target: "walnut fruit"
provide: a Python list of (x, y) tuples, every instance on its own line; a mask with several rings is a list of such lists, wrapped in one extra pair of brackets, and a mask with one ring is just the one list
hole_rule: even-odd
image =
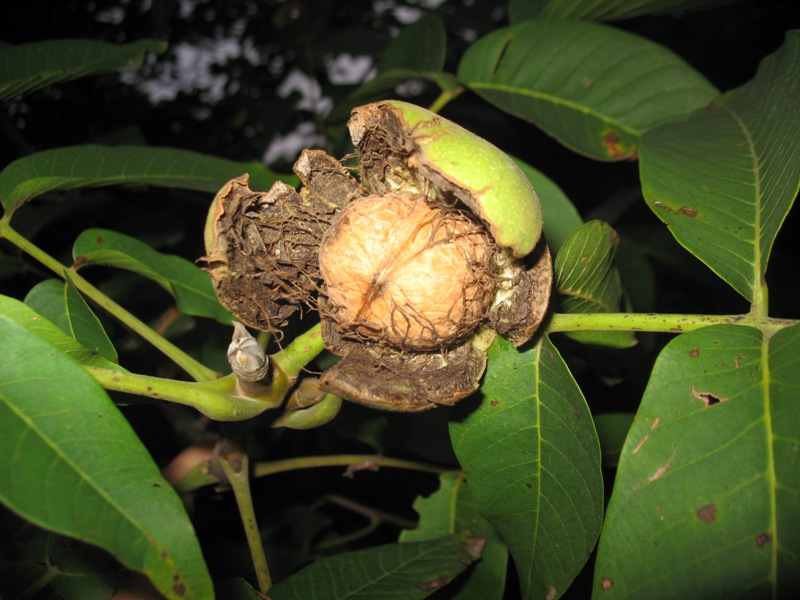
[(355, 178), (340, 162), (321, 151), (304, 150), (294, 168), (303, 185), (298, 191), (278, 182), (267, 194), (250, 191), (245, 177), (233, 181), (219, 193), (209, 218), (207, 241), (209, 267), (219, 299), (235, 316), (253, 328), (276, 330), (295, 312), (305, 307), (319, 311), (326, 348), (343, 358), (320, 376), (319, 390), (353, 401), (389, 410), (418, 411), (453, 403), (476, 391), (486, 363), (485, 350), (494, 331), (519, 345), (529, 340), (545, 315), (553, 277), (550, 256), (542, 235), (542, 213), (535, 191), (511, 158), (486, 141), (454, 123), (417, 106), (397, 101), (385, 101), (354, 108), (348, 126), (358, 161)]

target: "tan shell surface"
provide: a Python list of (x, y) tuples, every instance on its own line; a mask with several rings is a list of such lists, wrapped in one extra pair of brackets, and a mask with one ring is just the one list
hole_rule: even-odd
[(420, 349), (432, 349), (454, 341), (474, 329), (484, 316), (492, 297), (493, 286), (489, 285), (492, 245), (482, 227), (464, 214), (434, 207), (421, 196), (410, 194), (388, 194), (359, 199), (345, 207), (330, 235), (324, 239), (320, 249), (320, 270), (325, 281), (328, 306), (344, 335), (381, 341), (397, 347)]

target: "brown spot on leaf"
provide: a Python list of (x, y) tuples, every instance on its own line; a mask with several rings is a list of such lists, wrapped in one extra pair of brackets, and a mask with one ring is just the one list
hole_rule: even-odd
[(557, 595), (557, 591), (555, 587), (556, 586), (550, 586), (546, 595), (546, 600), (554, 600), (554, 597), (555, 599)]
[(695, 217), (697, 214), (697, 210), (693, 208), (687, 206), (683, 206), (677, 211), (681, 214), (691, 217)]
[(693, 358), (695, 358), (699, 357), (700, 352), (699, 349), (695, 348), (694, 348), (689, 351), (689, 356)]
[(602, 578), (600, 582), (600, 586), (603, 591), (607, 591), (613, 588), (613, 581), (611, 578), (605, 577), (606, 578)]
[(715, 521), (717, 512), (717, 508), (713, 503), (702, 507), (696, 513), (699, 519), (705, 524), (709, 524)]
[(500, 404), (498, 400), (491, 400), (490, 403), (490, 405), (494, 407), (499, 405)]
[(104, 244), (105, 242), (104, 237), (100, 235), (98, 235), (96, 239), (96, 243), (99, 244)]
[(602, 142), (605, 147), (609, 157), (614, 160), (620, 160), (635, 158), (635, 152), (624, 147), (620, 141), (618, 134), (612, 130), (607, 132), (603, 135)]
[(174, 594), (178, 596), (184, 596), (186, 593), (186, 587), (184, 583), (180, 582), (179, 582), (175, 584), (174, 584), (172, 589), (173, 589)]
[(661, 478), (671, 466), (671, 458), (666, 464), (658, 468), (656, 472), (652, 475), (648, 477), (648, 481), (653, 482)]
[(723, 397), (717, 396), (709, 392), (700, 392), (695, 389), (694, 382), (691, 387), (692, 395), (696, 398), (700, 399), (706, 407), (709, 407), (726, 401), (729, 399)]
[(417, 588), (424, 592), (429, 592), (437, 590), (445, 586), (449, 581), (448, 575), (439, 575), (436, 579), (423, 583)]
[(592, 84), (592, 80), (588, 77), (583, 77), (581, 81), (581, 85), (585, 88), (589, 88)]
[(757, 548), (763, 548), (767, 544), (772, 543), (772, 536), (767, 533), (762, 533), (757, 535), (755, 539)]
[(649, 434), (646, 434), (633, 450), (631, 454), (635, 455), (645, 444), (648, 440), (649, 438)]
[(533, 488), (533, 484), (530, 482), (529, 482), (525, 484), (525, 486), (526, 488), (531, 489)]

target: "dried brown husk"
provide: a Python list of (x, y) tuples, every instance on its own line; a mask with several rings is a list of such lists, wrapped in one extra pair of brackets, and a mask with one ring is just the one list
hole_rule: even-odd
[(432, 409), (437, 406), (450, 406), (476, 391), (486, 365), (486, 354), (468, 341), (457, 346), (432, 353), (411, 353), (376, 344), (350, 344), (346, 356), (322, 375), (320, 385), (322, 389), (341, 396), (354, 402), (391, 411), (416, 412)]
[[(420, 194), (437, 206), (466, 211), (472, 206), (467, 190), (453, 186), (445, 175), (435, 173), (435, 165), (419, 165), (415, 157), (415, 139), (396, 110), (368, 110), (368, 118), (352, 125), (360, 127), (356, 134), (361, 184), (337, 160), (320, 151), (304, 151), (294, 167), (303, 184), (299, 192), (279, 182), (266, 194), (249, 190), (246, 176), (232, 181), (218, 194), (213, 247), (207, 258), (218, 296), (224, 305), (249, 327), (273, 332), (298, 310), (307, 307), (319, 310), (325, 346), (343, 359), (320, 377), (321, 389), (358, 403), (395, 411), (423, 411), (439, 405), (451, 405), (477, 390), (487, 359), (469, 335), (476, 322), (451, 339), (393, 347), (356, 326), (341, 323), (329, 301), (319, 266), (319, 247), (341, 210), (351, 201), (370, 194), (382, 195), (396, 192)], [(482, 315), (490, 327), (519, 346), (529, 340), (545, 317), (552, 286), (552, 261), (544, 239), (523, 261), (495, 248), (486, 289), (492, 301)]]
[(249, 189), (247, 174), (225, 185), (215, 199), (216, 211), (213, 224), (213, 244), (206, 261), (218, 298), (228, 310), (249, 327), (264, 331), (276, 332), (301, 307), (316, 308), (316, 293), (321, 283), (318, 262), (319, 243), (334, 217), (346, 201), (361, 194), (361, 187), (340, 163), (323, 152), (305, 150), (297, 162), (296, 171), (304, 185), (301, 192), (281, 182), (276, 182), (268, 192), (256, 192)]
[(492, 328), (518, 346), (530, 340), (545, 318), (552, 291), (553, 271), (552, 260), (548, 246), (543, 236), (532, 252), (522, 260), (509, 264), (498, 276), (498, 287), (495, 301), (487, 316)]

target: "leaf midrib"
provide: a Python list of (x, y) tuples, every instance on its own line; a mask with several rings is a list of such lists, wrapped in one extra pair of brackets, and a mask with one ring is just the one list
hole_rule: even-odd
[(734, 120), (745, 138), (752, 164), (753, 182), (753, 199), (754, 213), (753, 230), (754, 234), (753, 247), (754, 262), (753, 267), (753, 279), (751, 283), (751, 288), (753, 292), (753, 308), (759, 307), (766, 314), (767, 306), (760, 306), (762, 299), (762, 249), (761, 245), (762, 229), (761, 225), (762, 199), (760, 164), (759, 157), (755, 147), (755, 143), (749, 129), (742, 118), (734, 109), (727, 105), (721, 105), (724, 109)]
[[(169, 567), (173, 573), (180, 572), (176, 567), (170, 553), (166, 552), (164, 547), (159, 544), (153, 544), (153, 537), (145, 532), (127, 512), (123, 510), (115, 500), (104, 490), (95, 485), (91, 478), (71, 460), (61, 452), (57, 444), (39, 428), (33, 426), (33, 422), (25, 413), (18, 410), (16, 405), (2, 390), (4, 386), (0, 386), (0, 397), (14, 414), (24, 423), (28, 426), (29, 431), (33, 432), (48, 448), (79, 476), (84, 483), (111, 506), (142, 536), (153, 549), (160, 552), (162, 559)], [(70, 535), (80, 539), (80, 535), (73, 532), (64, 532)], [(31, 381), (43, 381), (42, 377), (30, 378)], [(43, 527), (50, 528), (46, 523), (40, 523)], [(145, 564), (141, 564), (141, 568), (145, 569)], [(92, 542), (94, 540), (85, 540)]]
[[(616, 119), (612, 119), (584, 104), (582, 104), (550, 94), (507, 85), (483, 83), (481, 82), (467, 82), (468, 86), (474, 90), (489, 90), (502, 91), (532, 98), (550, 103), (554, 105), (563, 107), (594, 118), (607, 125), (615, 127), (634, 137), (639, 137), (642, 133)], [(513, 114), (517, 111), (507, 111)]]
[(777, 599), (778, 565), (778, 559), (777, 554), (779, 546), (777, 519), (777, 477), (774, 450), (775, 442), (772, 423), (770, 386), (771, 380), (769, 357), (769, 337), (762, 332), (761, 356), (762, 378), (762, 396), (764, 400), (764, 415), (763, 420), (765, 429), (767, 466), (766, 471), (769, 488), (769, 529), (773, 537), (770, 545), (770, 580), (772, 591), (771, 596), (773, 600)]

